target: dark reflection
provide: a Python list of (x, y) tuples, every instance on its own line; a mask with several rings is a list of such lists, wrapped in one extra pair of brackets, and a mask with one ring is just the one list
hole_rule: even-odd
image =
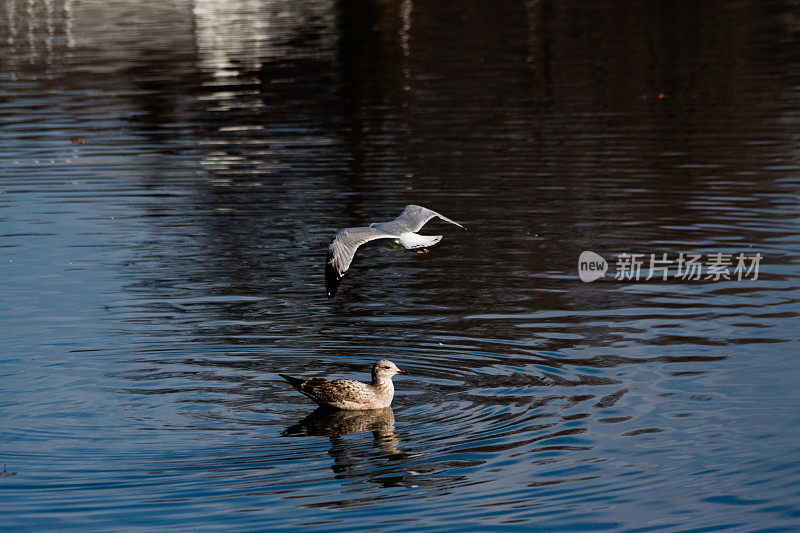
[[(287, 428), (283, 435), (290, 436), (328, 437), (332, 446), (328, 452), (335, 460), (331, 468), (338, 477), (366, 477), (371, 481), (386, 486), (394, 486), (403, 485), (406, 480), (406, 474), (400, 465), (386, 469), (385, 461), (402, 461), (408, 457), (407, 453), (399, 449), (400, 440), (395, 434), (394, 421), (394, 413), (391, 407), (381, 409), (349, 411), (320, 407), (301, 421)], [(359, 434), (371, 432), (373, 441), (369, 447), (355, 439), (347, 439), (346, 436)]]
[[(140, 89), (127, 97), (140, 112), (129, 117), (132, 127), (160, 143), (153, 130), (193, 144), (201, 176), (185, 184), (171, 175), (174, 162), (155, 165), (144, 186), (156, 191), (181, 183), (194, 191), (191, 197), (152, 203), (150, 224), (155, 234), (169, 235), (176, 222), (193, 228), (185, 253), (155, 257), (166, 272), (145, 272), (140, 286), (165, 289), (210, 280), (208, 287), (224, 287), (229, 294), (265, 295), (269, 301), (219, 310), (221, 319), (243, 320), (295, 304), (313, 314), (320, 280), (320, 255), (335, 228), (380, 218), (412, 200), (473, 221), (474, 231), (451, 242), (426, 264), (437, 279), (396, 275), (408, 308), (434, 292), (441, 307), (468, 314), (485, 308), (511, 312), (540, 308), (579, 309), (588, 294), (600, 306), (634, 305), (636, 297), (587, 285), (576, 290), (555, 290), (562, 282), (549, 273), (573, 271), (575, 255), (594, 246), (610, 254), (660, 241), (658, 251), (680, 251), (675, 242), (695, 246), (717, 240), (751, 245), (764, 239), (753, 223), (782, 195), (771, 174), (751, 170), (768, 163), (771, 151), (740, 132), (769, 129), (779, 109), (773, 103), (791, 80), (780, 77), (762, 84), (765, 70), (770, 68), (761, 54), (747, 45), (762, 29), (752, 24), (763, 13), (781, 10), (747, 3), (676, 9), (636, 2), (567, 5), (546, 1), (445, 5), (433, 2), (394, 5), (368, 1), (306, 2), (300, 15), (276, 19), (269, 3), (234, 3), (193, 11), (192, 35), (196, 42), (185, 57), (166, 48), (143, 48), (123, 75)], [(375, 275), (352, 280), (351, 303), (368, 305), (392, 289), (397, 269), (422, 270), (422, 260), (405, 262), (393, 268), (368, 263)], [(477, 337), (514, 337), (516, 325), (494, 322), (491, 327), (459, 324)], [(332, 315), (311, 317), (306, 326), (339, 329)], [(687, 225), (706, 227), (698, 244)], [(271, 21), (270, 33), (256, 22), (260, 15)], [(181, 64), (180, 75), (168, 76), (173, 61)], [(708, 188), (721, 193), (705, 206)], [(345, 303), (332, 303), (326, 308), (337, 314)], [(553, 350), (572, 344), (551, 339)], [(368, 312), (380, 317), (385, 311), (376, 305)]]

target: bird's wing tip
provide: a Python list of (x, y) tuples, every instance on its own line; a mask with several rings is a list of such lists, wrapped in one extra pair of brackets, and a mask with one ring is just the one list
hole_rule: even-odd
[(331, 299), (335, 297), (341, 277), (334, 266), (330, 262), (326, 263), (325, 276), (325, 282), (326, 294), (329, 299)]

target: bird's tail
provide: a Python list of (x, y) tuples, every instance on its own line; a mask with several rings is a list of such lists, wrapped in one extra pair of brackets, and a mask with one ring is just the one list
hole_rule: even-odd
[(437, 243), (442, 239), (443, 235), (427, 236), (409, 232), (401, 235), (400, 242), (406, 249), (412, 249), (428, 247)]
[(303, 379), (296, 378), (294, 377), (279, 373), (278, 375), (288, 382), (292, 387), (300, 391), (300, 387), (304, 381)]

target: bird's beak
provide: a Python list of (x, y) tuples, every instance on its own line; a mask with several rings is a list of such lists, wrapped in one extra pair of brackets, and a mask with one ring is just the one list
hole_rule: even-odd
[(397, 373), (400, 374), (406, 375), (410, 375), (408, 371), (402, 370), (398, 368), (398, 369)]

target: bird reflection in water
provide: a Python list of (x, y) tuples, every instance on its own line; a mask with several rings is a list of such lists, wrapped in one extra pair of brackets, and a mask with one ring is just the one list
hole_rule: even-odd
[[(368, 410), (337, 410), (321, 407), (302, 420), (286, 429), (283, 435), (290, 436), (327, 436), (332, 445), (328, 453), (335, 459), (332, 469), (337, 477), (363, 477), (387, 487), (411, 484), (406, 481), (407, 473), (401, 470), (387, 469), (386, 461), (401, 461), (408, 458), (408, 454), (399, 450), (400, 439), (394, 433), (394, 414), (391, 407)], [(344, 436), (372, 432), (372, 442), (368, 444), (360, 438), (344, 438)]]

